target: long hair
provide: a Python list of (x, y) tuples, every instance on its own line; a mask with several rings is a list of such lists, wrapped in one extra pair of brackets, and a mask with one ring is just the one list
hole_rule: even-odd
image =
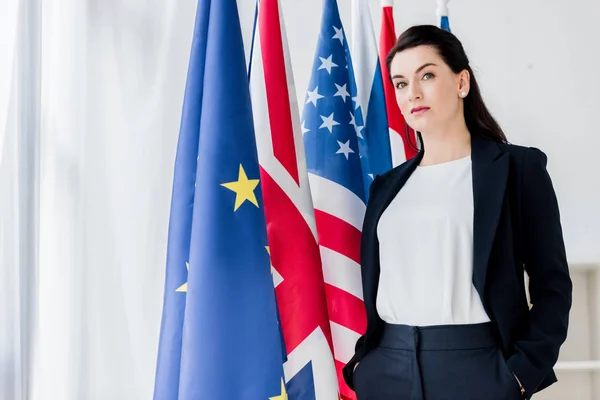
[[(480, 89), (471, 67), (467, 56), (461, 43), (455, 35), (433, 25), (417, 25), (408, 29), (401, 34), (386, 58), (386, 64), (389, 72), (392, 60), (397, 53), (422, 45), (426, 45), (435, 48), (440, 56), (453, 72), (457, 74), (464, 70), (468, 71), (470, 75), (470, 89), (468, 94), (464, 99), (464, 116), (467, 127), (472, 135), (478, 135), (498, 142), (507, 143), (507, 139), (503, 131), (486, 106), (483, 100)], [(417, 134), (422, 145), (422, 139), (419, 132)], [(410, 143), (417, 149), (417, 145)]]

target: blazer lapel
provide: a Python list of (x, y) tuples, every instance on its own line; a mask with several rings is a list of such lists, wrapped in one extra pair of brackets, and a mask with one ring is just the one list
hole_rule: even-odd
[(400, 166), (387, 173), (385, 177), (375, 179), (383, 179), (373, 192), (370, 197), (363, 225), (361, 247), (361, 259), (364, 296), (365, 305), (367, 309), (367, 315), (376, 315), (375, 305), (376, 301), (378, 282), (380, 272), (379, 257), (379, 247), (377, 235), (377, 227), (380, 217), (406, 182), (422, 158), (423, 152), (421, 151), (413, 158)]
[(391, 171), (390, 176), (386, 180), (379, 190), (373, 192), (370, 200), (370, 204), (365, 215), (366, 229), (372, 229), (367, 237), (376, 237), (376, 228), (379, 220), (382, 214), (402, 188), (421, 160), (423, 156), (423, 151), (419, 151), (417, 155), (401, 166)]
[(472, 170), (474, 205), (473, 248), (473, 282), (483, 302), (488, 263), (502, 207), (509, 169), (509, 154), (502, 152), (496, 142), (473, 135), (471, 140), (472, 152)]

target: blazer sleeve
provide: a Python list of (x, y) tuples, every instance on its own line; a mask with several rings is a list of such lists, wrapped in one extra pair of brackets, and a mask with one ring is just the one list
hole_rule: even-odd
[[(365, 348), (364, 343), (365, 339), (365, 335), (362, 335), (357, 341), (355, 345), (355, 354), (348, 363), (344, 366), (342, 372), (344, 380), (350, 389), (354, 390), (353, 376), (355, 365), (363, 359), (365, 355)], [(369, 188), (369, 199), (372, 197), (377, 187), (379, 187), (381, 179), (380, 175), (376, 175), (374, 179)], [(362, 272), (364, 276), (364, 271), (362, 271)], [(364, 286), (363, 291), (364, 293)]]
[(530, 398), (544, 378), (550, 374), (559, 354), (559, 348), (566, 339), (568, 326), (569, 314), (572, 302), (572, 283), (569, 274), (557, 200), (550, 177), (546, 170), (547, 156), (537, 148), (529, 148), (524, 152), (520, 187), (521, 193), (521, 223), (523, 235), (523, 262), (530, 279), (529, 289), (532, 306), (526, 327), (514, 346), (515, 352), (507, 361), (508, 367), (518, 378), (525, 390), (526, 398)]
[(352, 358), (343, 368), (342, 372), (344, 380), (350, 389), (355, 390), (353, 379), (354, 369), (357, 363), (359, 363), (365, 356), (364, 352), (365, 348), (364, 345), (365, 335), (362, 335), (357, 341), (355, 348), (355, 354)]

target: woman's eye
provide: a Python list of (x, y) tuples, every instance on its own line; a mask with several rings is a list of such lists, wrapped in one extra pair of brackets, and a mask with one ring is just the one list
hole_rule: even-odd
[(424, 80), (428, 80), (434, 77), (435, 76), (431, 73), (426, 73), (423, 77)]
[(395, 85), (397, 89), (400, 89), (405, 87), (406, 85), (406, 83), (404, 82), (397, 82), (399, 83), (395, 83), (397, 84)]

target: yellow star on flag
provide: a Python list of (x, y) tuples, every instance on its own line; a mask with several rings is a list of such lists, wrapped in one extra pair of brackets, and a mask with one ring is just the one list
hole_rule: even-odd
[(283, 379), (281, 379), (281, 394), (277, 396), (273, 397), (270, 397), (269, 400), (288, 400), (288, 397)]
[[(178, 288), (177, 287), (176, 292), (187, 292), (187, 282), (186, 282)], [(186, 267), (189, 274), (189, 264), (190, 263), (186, 262)]]
[(259, 183), (259, 179), (255, 179), (249, 180), (246, 174), (242, 165), (240, 164), (238, 179), (238, 181), (221, 184), (223, 186), (227, 188), (236, 193), (236, 196), (234, 210), (235, 211), (247, 200), (249, 201), (257, 207), (259, 207), (257, 199), (254, 192)]
[(270, 251), (270, 247), (269, 246), (265, 246), (267, 252), (269, 256), (270, 266), (271, 270), (271, 274), (273, 271), (273, 267), (271, 257)]

